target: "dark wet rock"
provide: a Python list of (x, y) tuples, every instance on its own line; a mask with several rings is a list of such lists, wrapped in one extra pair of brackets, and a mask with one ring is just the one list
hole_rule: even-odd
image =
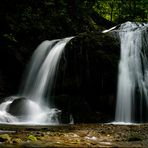
[(18, 98), (13, 101), (10, 105), (8, 109), (8, 113), (10, 113), (12, 115), (17, 116), (21, 118), (21, 116), (27, 115), (28, 113), (26, 107), (27, 109), (28, 104), (27, 103), (28, 99), (21, 97), (23, 98)]
[[(111, 116), (112, 120), (114, 119), (114, 114), (116, 98), (117, 78), (119, 57), (120, 53), (120, 49), (119, 40), (114, 36), (110, 33), (105, 34), (101, 33), (83, 33), (80, 34), (70, 42), (65, 50), (59, 66), (59, 71), (57, 75), (57, 79), (55, 88), (54, 93), (59, 96), (65, 94), (63, 95), (69, 96), (68, 102), (63, 100), (63, 103), (56, 103), (60, 104), (61, 108), (65, 109), (66, 104), (70, 101), (70, 107), (71, 111), (77, 119), (75, 120), (78, 122), (94, 122), (98, 121), (96, 117), (96, 112), (104, 113), (106, 115)], [(64, 97), (60, 99), (65, 99)], [(107, 121), (111, 119), (106, 119)]]

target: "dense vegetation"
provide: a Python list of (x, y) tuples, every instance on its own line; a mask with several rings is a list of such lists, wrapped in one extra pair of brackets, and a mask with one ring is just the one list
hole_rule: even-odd
[(121, 23), (129, 20), (132, 21), (139, 21), (144, 22), (148, 21), (148, 1), (146, 0), (97, 0), (94, 6), (93, 7), (95, 11), (105, 18), (116, 23)]
[(1, 32), (0, 37), (10, 42), (10, 45), (15, 44), (20, 45), (24, 47), (36, 47), (40, 41), (47, 39), (60, 38), (67, 36), (75, 35), (81, 32), (88, 31), (93, 31), (98, 30), (100, 25), (106, 27), (110, 27), (111, 23), (108, 22), (103, 19), (104, 18), (111, 21), (115, 23), (115, 24), (124, 22), (128, 20), (131, 21), (148, 21), (148, 10), (147, 8), (148, 4), (147, 0), (86, 0), (72, 0), (74, 1), (66, 0), (27, 0), (29, 1), (21, 0), (15, 0), (11, 1), (7, 0), (0, 1)]

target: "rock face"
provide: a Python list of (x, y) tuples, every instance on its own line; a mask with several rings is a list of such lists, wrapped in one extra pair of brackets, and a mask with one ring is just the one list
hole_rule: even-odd
[(0, 44), (0, 98), (1, 98), (12, 95), (14, 93), (15, 93), (19, 86), (19, 85), (21, 78), (22, 72), (24, 68), (24, 58), (22, 58), (23, 56), (19, 48), (17, 47), (13, 48), (11, 47), (7, 47), (7, 44), (10, 44), (6, 42), (3, 42), (3, 44)]
[[(110, 121), (114, 119), (114, 115), (116, 96), (118, 65), (120, 49), (119, 40), (115, 39), (110, 33), (105, 34), (99, 33), (98, 34), (94, 33), (82, 33), (73, 39), (67, 46), (63, 55), (63, 57), (60, 63), (59, 69), (59, 73), (57, 75), (57, 80), (55, 88), (55, 95), (59, 96), (55, 103), (65, 114), (70, 113), (68, 114), (73, 114), (75, 122), (106, 122)], [(63, 93), (66, 97), (65, 99), (62, 95), (61, 100), (60, 97)]]

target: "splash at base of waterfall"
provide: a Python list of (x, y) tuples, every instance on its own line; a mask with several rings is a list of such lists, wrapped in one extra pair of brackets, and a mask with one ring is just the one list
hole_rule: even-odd
[[(60, 123), (60, 119), (61, 111), (55, 108), (53, 108), (51, 109), (45, 106), (44, 107), (37, 103), (31, 100), (27, 99), (23, 100), (19, 98), (21, 97), (11, 96), (13, 97), (6, 98), (6, 100), (2, 103), (0, 105), (0, 123), (15, 124), (28, 124), (32, 125), (33, 124), (38, 125), (36, 124), (49, 125), (57, 125)], [(17, 112), (21, 110), (21, 113)], [(15, 107), (14, 104), (14, 103), (15, 103)], [(26, 109), (27, 107), (27, 111)]]

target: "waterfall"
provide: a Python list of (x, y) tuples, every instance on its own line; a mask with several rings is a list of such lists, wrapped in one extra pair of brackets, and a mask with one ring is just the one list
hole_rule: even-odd
[(148, 121), (148, 113), (147, 115), (148, 107), (148, 24), (142, 23), (137, 23), (127, 22), (125, 23), (120, 25), (119, 29), (118, 29), (120, 41), (121, 43), (121, 55), (119, 65), (118, 82), (117, 99), (116, 108), (115, 121), (118, 122), (130, 123)]
[(68, 41), (72, 39), (73, 38), (66, 38), (59, 41), (58, 40), (48, 41), (44, 41), (36, 50), (29, 65), (28, 73), (27, 76), (24, 76), (27, 78), (23, 84), (21, 85), (25, 87), (24, 88), (22, 87), (21, 86), (20, 95), (31, 99), (32, 100), (36, 99), (34, 100), (39, 103), (40, 103), (44, 101), (46, 105), (47, 104), (50, 104), (46, 101), (50, 100), (47, 98), (47, 99), (45, 98), (48, 93), (48, 97), (50, 96), (50, 93), (52, 89), (53, 84), (55, 79), (56, 71), (57, 70), (61, 55), (64, 48)]
[[(38, 124), (57, 124), (59, 123), (58, 116), (59, 110), (54, 108), (51, 108), (50, 102), (51, 92), (52, 91), (55, 80), (56, 71), (57, 71), (60, 59), (65, 46), (73, 37), (68, 37), (70, 38), (58, 39), (60, 40), (45, 41), (38, 46), (33, 55), (30, 62), (24, 77), (24, 81), (22, 83), (18, 96), (14, 97), (7, 98), (4, 102), (0, 104), (0, 122), (21, 123)], [(22, 105), (18, 107), (18, 111), (19, 109), (23, 110), (23, 115), (16, 116), (11, 115), (11, 109), (13, 113), (15, 109), (15, 103), (18, 104)]]

